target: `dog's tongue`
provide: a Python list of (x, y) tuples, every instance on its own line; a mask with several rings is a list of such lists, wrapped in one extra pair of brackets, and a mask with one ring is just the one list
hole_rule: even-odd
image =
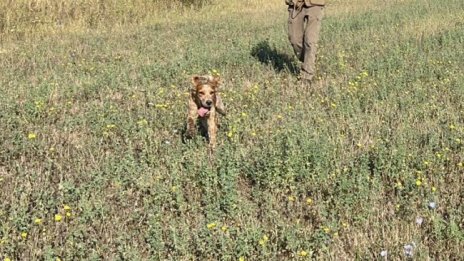
[(202, 107), (201, 106), (198, 110), (198, 114), (200, 117), (204, 117), (209, 111), (209, 109)]

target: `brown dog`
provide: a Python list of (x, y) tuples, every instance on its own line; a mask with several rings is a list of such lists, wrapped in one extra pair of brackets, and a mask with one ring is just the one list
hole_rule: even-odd
[(207, 138), (211, 149), (214, 149), (216, 145), (216, 140), (218, 125), (218, 113), (225, 115), (224, 106), (220, 97), (218, 94), (218, 88), (220, 84), (220, 79), (216, 76), (193, 76), (192, 81), (193, 87), (190, 92), (188, 108), (187, 129), (187, 136), (191, 138), (195, 135), (197, 127), (197, 121), (200, 121), (200, 128)]

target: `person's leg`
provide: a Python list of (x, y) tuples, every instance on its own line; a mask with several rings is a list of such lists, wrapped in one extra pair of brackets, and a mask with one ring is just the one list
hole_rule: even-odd
[(304, 42), (305, 18), (304, 10), (295, 10), (291, 7), (287, 10), (289, 11), (288, 24), (288, 37), (291, 44), (296, 55), (301, 62), (305, 61), (304, 60), (303, 46)]
[(321, 27), (321, 19), (322, 21), (324, 7), (318, 6), (313, 6), (308, 8), (304, 8), (305, 16), (307, 20), (304, 35), (304, 48), (303, 52), (304, 58), (303, 64), (301, 70), (301, 75), (302, 79), (311, 81), (313, 78), (316, 71), (316, 64), (317, 44), (319, 40), (319, 35)]

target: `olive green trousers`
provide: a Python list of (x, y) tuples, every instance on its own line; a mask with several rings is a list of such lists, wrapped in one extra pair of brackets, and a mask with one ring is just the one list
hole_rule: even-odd
[(324, 14), (324, 6), (305, 6), (300, 9), (302, 10), (295, 10), (293, 6), (289, 6), (288, 31), (288, 37), (296, 55), (302, 63), (301, 70), (301, 78), (307, 80), (312, 80), (316, 71), (316, 62), (317, 44), (319, 40), (319, 36), (321, 27), (321, 21)]

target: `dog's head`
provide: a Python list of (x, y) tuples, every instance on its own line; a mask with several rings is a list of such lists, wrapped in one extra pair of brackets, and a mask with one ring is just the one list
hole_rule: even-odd
[(193, 76), (192, 79), (193, 88), (192, 91), (192, 96), (199, 107), (202, 107), (208, 109), (212, 108), (216, 103), (216, 94), (220, 81), (219, 77), (207, 75), (208, 76)]

